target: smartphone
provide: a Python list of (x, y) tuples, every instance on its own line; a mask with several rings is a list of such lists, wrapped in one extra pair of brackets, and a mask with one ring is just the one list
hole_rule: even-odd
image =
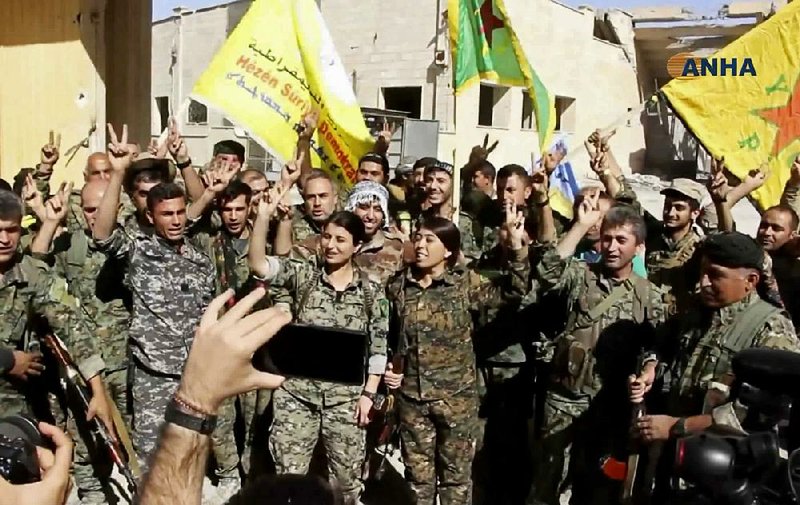
[(254, 353), (252, 363), (257, 370), (281, 375), (291, 378), (304, 378), (356, 386), (363, 385), (366, 375), (366, 357), (368, 342), (368, 336), (366, 332), (302, 324), (290, 324), (285, 326), (271, 339)]

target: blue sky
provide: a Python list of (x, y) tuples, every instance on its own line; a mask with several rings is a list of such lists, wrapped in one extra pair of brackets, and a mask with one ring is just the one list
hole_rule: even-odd
[[(691, 7), (696, 14), (709, 15), (715, 15), (719, 8), (724, 4), (726, 0), (559, 0), (563, 3), (576, 7), (582, 4), (586, 4), (601, 8), (615, 7), (622, 8), (628, 8), (657, 5), (675, 5), (687, 7)], [(225, 0), (153, 0), (153, 19), (162, 19), (171, 15), (173, 7), (180, 5), (192, 9), (200, 8), (222, 3), (226, 3)], [(388, 0), (392, 1), (404, 1), (402, 0)]]

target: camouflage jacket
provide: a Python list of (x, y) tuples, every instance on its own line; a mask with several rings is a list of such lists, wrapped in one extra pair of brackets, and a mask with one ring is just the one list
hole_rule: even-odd
[[(647, 357), (654, 344), (657, 329), (663, 325), (671, 308), (665, 300), (665, 293), (658, 287), (635, 275), (621, 282), (604, 275), (602, 263), (589, 264), (573, 258), (561, 259), (554, 245), (550, 245), (543, 253), (535, 272), (543, 294), (559, 293), (567, 305), (569, 315), (565, 331), (554, 342), (552, 361), (555, 381), (575, 393), (593, 396), (605, 386), (609, 386), (617, 394), (625, 394), (627, 376), (638, 371), (638, 363)], [(601, 314), (596, 314), (597, 307), (605, 307)]]
[[(767, 304), (754, 292), (742, 300), (720, 309), (708, 309), (698, 300), (690, 313), (674, 319), (666, 329), (660, 350), (665, 366), (669, 371), (667, 379), (671, 395), (673, 413), (683, 415), (695, 415), (701, 413), (704, 395), (711, 381), (721, 381), (730, 371), (730, 357), (740, 350), (751, 347), (767, 347), (800, 352), (800, 345), (794, 327), (783, 311)], [(749, 331), (735, 350), (736, 328), (740, 329), (759, 324), (754, 333)], [(768, 310), (760, 317), (753, 310), (755, 304), (767, 305)]]
[(135, 234), (130, 234), (127, 229), (118, 227), (109, 238), (98, 243), (98, 247), (111, 257), (125, 259), (127, 264), (126, 283), (133, 296), (133, 310), (130, 328), (130, 339), (133, 357), (144, 366), (159, 373), (179, 375), (190, 350), (197, 324), (215, 291), (215, 273), (213, 265), (207, 256), (187, 241), (177, 249), (155, 234), (148, 234), (141, 230)]
[(652, 217), (648, 222), (648, 229), (645, 260), (649, 280), (671, 294), (675, 301), (677, 312), (683, 312), (688, 309), (692, 295), (696, 292), (697, 284), (699, 280), (699, 261), (695, 254), (696, 249), (703, 239), (694, 229), (676, 242), (664, 235), (663, 225)]
[(367, 273), (371, 281), (386, 285), (391, 277), (403, 268), (404, 262), (403, 256), (404, 244), (402, 237), (398, 234), (391, 231), (385, 231), (379, 230), (368, 244), (363, 245), (354, 259), (356, 265)]
[[(81, 189), (74, 189), (69, 196), (68, 204), (69, 208), (66, 219), (66, 226), (69, 232), (81, 232), (86, 228), (86, 224), (83, 213), (81, 202)], [(120, 195), (120, 204), (121, 208), (117, 220), (120, 223), (124, 223), (130, 216), (135, 215), (136, 210), (128, 194), (123, 191)]]
[(301, 210), (295, 209), (295, 214), (292, 220), (292, 234), (291, 236), (293, 244), (301, 244), (306, 242), (309, 238), (318, 236), (321, 232), (319, 226)]
[[(270, 277), (262, 280), (289, 293), (296, 322), (326, 327), (332, 327), (367, 332), (369, 336), (368, 358), (364, 368), (367, 374), (382, 375), (385, 371), (387, 360), (387, 336), (389, 325), (389, 305), (382, 285), (369, 280), (366, 286), (358, 268), (355, 269), (353, 282), (343, 291), (336, 291), (329, 281), (322, 264), (314, 257), (310, 260), (301, 260), (273, 257), (267, 257), (270, 264)], [(350, 386), (320, 381), (296, 378), (287, 380), (282, 386), (286, 391), (308, 403), (320, 406), (330, 406), (349, 402), (358, 398), (363, 386)], [(306, 302), (300, 307), (302, 299)], [(372, 307), (366, 308), (368, 302)]]
[(411, 268), (403, 271), (390, 281), (387, 291), (392, 304), (392, 334), (398, 341), (395, 346), (406, 358), (402, 394), (417, 400), (432, 400), (446, 398), (462, 391), (476, 388), (476, 360), (473, 348), (473, 314), (487, 306), (498, 307), (523, 296), (528, 285), (529, 261), (511, 262), (508, 275), (491, 280), (473, 271), (458, 267), (450, 270), (427, 287), (423, 287), (415, 280)]
[[(78, 303), (67, 291), (65, 280), (51, 274), (46, 264), (27, 256), (19, 256), (14, 266), (0, 278), (0, 299), (3, 309), (0, 319), (0, 347), (26, 350), (31, 342), (37, 342), (32, 320), (33, 316), (43, 316), (57, 336), (64, 342), (84, 377), (88, 379), (94, 377), (103, 370), (105, 366), (98, 350), (97, 342), (78, 309)], [(4, 375), (0, 380), (0, 414), (20, 413), (25, 409), (26, 399), (42, 393), (41, 383), (37, 378), (22, 382)]]
[(53, 251), (55, 272), (67, 281), (68, 292), (80, 303), (82, 313), (93, 334), (97, 337), (108, 372), (125, 369), (128, 364), (127, 354), (128, 332), (130, 321), (132, 300), (130, 292), (124, 284), (124, 265), (117, 259), (108, 257), (98, 249), (84, 230), (63, 234), (54, 241)]

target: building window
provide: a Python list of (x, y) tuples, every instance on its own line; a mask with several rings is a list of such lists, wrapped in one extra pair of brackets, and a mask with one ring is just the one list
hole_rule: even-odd
[(555, 131), (571, 132), (575, 132), (576, 120), (576, 114), (575, 99), (561, 96), (557, 96), (555, 100), (556, 122)]
[(223, 117), (222, 120), (222, 126), (225, 127), (233, 127), (235, 126), (227, 117)]
[(404, 112), (408, 114), (410, 118), (421, 119), (421, 109), (422, 87), (388, 87), (382, 89), (384, 101), (384, 108), (388, 110)]
[(159, 113), (160, 119), (160, 131), (164, 131), (168, 127), (170, 114), (169, 101), (169, 96), (160, 96), (155, 98), (157, 109)]
[(272, 157), (259, 143), (249, 137), (246, 144), (246, 163), (248, 168), (252, 168), (260, 171), (266, 173), (271, 169), (272, 163)]
[(479, 96), (478, 125), (506, 128), (508, 127), (509, 119), (510, 97), (509, 88), (484, 84), (480, 84)]
[(187, 119), (187, 124), (196, 125), (208, 125), (208, 110), (206, 106), (194, 100), (191, 100), (188, 108)]
[(533, 129), (535, 125), (533, 117), (533, 107), (529, 92), (526, 90), (522, 90), (522, 106), (521, 129)]

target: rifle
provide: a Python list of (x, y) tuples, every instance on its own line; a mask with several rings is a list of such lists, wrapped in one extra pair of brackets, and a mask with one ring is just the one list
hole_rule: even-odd
[(602, 470), (605, 476), (611, 480), (623, 482), (623, 488), (621, 502), (626, 505), (634, 503), (635, 493), (634, 487), (637, 480), (637, 473), (639, 464), (641, 444), (638, 436), (633, 432), (638, 419), (645, 414), (644, 402), (633, 405), (631, 420), (631, 435), (629, 440), (628, 455), (627, 461), (621, 461), (610, 455), (602, 461)]
[[(382, 424), (376, 447), (384, 447), (383, 451), (377, 450), (380, 456), (380, 460), (374, 473), (376, 479), (380, 479), (385, 471), (385, 465), (388, 454), (385, 447), (389, 444), (397, 432), (399, 424), (397, 416), (395, 396), (393, 390), (389, 390), (386, 395), (379, 395), (369, 415), (371, 420), (380, 416)], [(392, 359), (392, 371), (395, 373), (401, 373), (405, 365), (405, 356), (399, 353), (395, 353)], [(369, 478), (371, 468), (368, 460), (363, 477), (365, 480)]]
[[(63, 369), (61, 376), (61, 385), (68, 397), (71, 389), (84, 412), (78, 412), (78, 408), (72, 408), (77, 419), (85, 415), (89, 407), (91, 392), (88, 386), (88, 382), (78, 369), (62, 341), (54, 334), (47, 334), (41, 338), (53, 353), (56, 359)], [(120, 447), (99, 418), (96, 417), (89, 422), (92, 432), (98, 435), (110, 458), (127, 482), (130, 491), (135, 495), (136, 489), (136, 481), (122, 454)]]

